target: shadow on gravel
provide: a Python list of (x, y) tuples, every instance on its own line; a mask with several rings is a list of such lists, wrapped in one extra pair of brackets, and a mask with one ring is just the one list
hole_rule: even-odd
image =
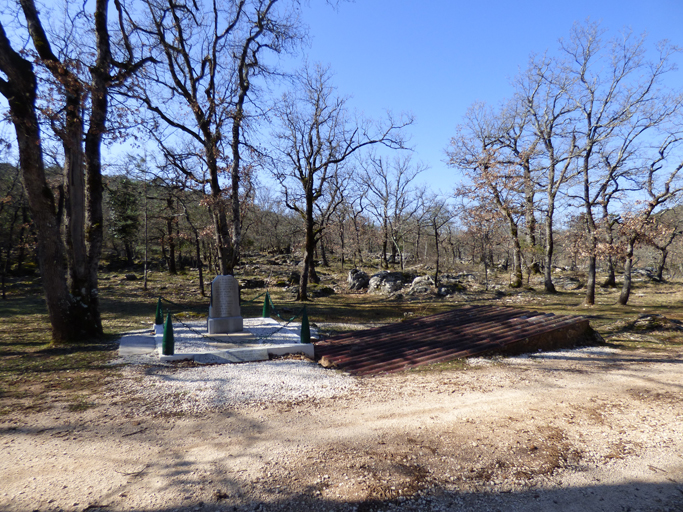
[[(226, 511), (245, 512), (249, 511), (274, 512), (295, 512), (308, 511), (349, 512), (416, 511), (521, 512), (584, 512), (591, 511), (614, 512), (683, 512), (683, 485), (678, 483), (661, 484), (633, 483), (626, 485), (602, 485), (551, 490), (531, 490), (523, 492), (496, 493), (492, 492), (470, 492), (458, 493), (437, 488), (419, 495), (404, 499), (357, 501), (342, 501), (304, 496), (297, 496), (268, 502), (248, 501), (233, 501), (227, 493), (218, 493), (212, 503), (189, 501), (186, 505), (169, 507), (136, 509), (142, 512), (188, 512), (205, 511), (209, 512)], [(111, 511), (110, 507), (89, 506), (88, 511)]]

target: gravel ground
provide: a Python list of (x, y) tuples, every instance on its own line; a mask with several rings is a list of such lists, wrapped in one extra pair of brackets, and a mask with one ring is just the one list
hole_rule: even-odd
[(292, 512), (323, 510), (339, 512), (420, 511), (582, 512), (588, 510), (608, 512), (680, 512), (683, 508), (683, 388), (683, 349), (623, 351), (606, 346), (509, 358), (473, 359), (463, 368), (354, 378), (304, 360), (285, 359), (256, 363), (199, 366), (192, 363), (124, 365), (107, 394), (86, 397), (76, 404), (57, 397), (49, 409), (4, 417), (5, 438), (0, 443), (0, 473), (3, 477), (0, 511), (214, 512), (237, 511)]
[(284, 359), (253, 363), (209, 365), (177, 368), (167, 365), (156, 367), (134, 365), (123, 367), (124, 378), (116, 385), (114, 395), (135, 394), (154, 406), (150, 412), (160, 413), (196, 413), (261, 403), (301, 402), (305, 400), (336, 397), (345, 394), (357, 385), (356, 379), (338, 372), (327, 370), (308, 360)]

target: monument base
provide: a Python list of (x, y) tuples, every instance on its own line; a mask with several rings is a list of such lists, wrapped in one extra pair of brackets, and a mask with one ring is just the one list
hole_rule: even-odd
[(243, 319), (240, 315), (236, 317), (208, 318), (207, 330), (209, 335), (214, 334), (242, 332), (243, 330)]

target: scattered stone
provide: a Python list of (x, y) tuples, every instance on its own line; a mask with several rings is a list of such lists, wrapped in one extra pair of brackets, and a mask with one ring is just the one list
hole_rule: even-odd
[(240, 289), (253, 289), (264, 288), (266, 285), (264, 279), (247, 279), (240, 281)]
[(420, 294), (420, 295), (432, 293), (434, 286), (434, 281), (431, 276), (427, 275), (428, 276), (421, 276), (417, 277), (412, 281), (410, 289), (405, 293), (408, 295), (413, 295)]
[(348, 285), (350, 290), (359, 290), (368, 288), (370, 280), (368, 274), (361, 270), (357, 269), (353, 269), (349, 272), (348, 279)]
[(405, 284), (405, 278), (402, 273), (398, 272), (381, 271), (370, 278), (369, 282), (368, 291), (370, 293), (383, 294), (389, 295), (402, 289)]
[(659, 278), (655, 274), (655, 270), (652, 268), (642, 268), (638, 269), (631, 270), (634, 276), (639, 276), (648, 279), (652, 281), (659, 282)]
[(317, 286), (313, 285), (308, 287), (308, 296), (315, 298), (320, 297), (324, 297), (332, 295), (335, 293), (334, 289), (328, 286)]
[(553, 279), (553, 283), (557, 288), (561, 288), (567, 290), (576, 290), (581, 289), (584, 285), (580, 279), (574, 277), (566, 276), (565, 277), (555, 278)]

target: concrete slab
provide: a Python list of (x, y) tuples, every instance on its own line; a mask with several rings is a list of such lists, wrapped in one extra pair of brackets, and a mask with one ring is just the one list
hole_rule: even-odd
[(203, 337), (206, 338), (208, 343), (212, 343), (213, 339), (223, 343), (257, 343), (257, 338), (253, 334), (248, 331), (241, 331), (243, 332), (227, 333), (215, 334), (203, 333)]
[(192, 360), (199, 363), (210, 364), (238, 363), (264, 361), (269, 360), (271, 356), (281, 356), (291, 354), (302, 354), (313, 359), (314, 353), (314, 346), (311, 344), (281, 344), (281, 345), (241, 348), (211, 352), (191, 353), (174, 354), (169, 356), (161, 354), (159, 356), (160, 361), (167, 362), (185, 360)]
[(225, 351), (197, 354), (193, 358), (195, 362), (207, 364), (237, 363), (263, 361), (268, 360), (269, 356), (267, 350), (262, 348), (258, 349), (236, 349)]
[(148, 334), (131, 334), (125, 335), (120, 339), (119, 352), (119, 356), (123, 357), (137, 355), (146, 355), (155, 352), (156, 348), (156, 340), (154, 335), (150, 333)]
[(314, 358), (314, 346), (310, 344), (302, 344), (295, 341), (298, 337), (296, 326), (288, 328), (271, 319), (247, 319), (250, 324), (246, 329), (253, 329), (237, 333), (208, 334), (200, 331), (201, 327), (181, 323), (174, 327), (175, 346), (176, 352), (173, 356), (162, 355), (163, 330), (155, 329), (156, 335), (151, 331), (130, 333), (121, 337), (119, 353), (121, 357), (140, 355), (149, 355), (165, 362), (191, 360), (206, 364), (239, 363), (269, 360), (273, 356), (281, 356), (289, 354), (302, 354), (310, 358)]

